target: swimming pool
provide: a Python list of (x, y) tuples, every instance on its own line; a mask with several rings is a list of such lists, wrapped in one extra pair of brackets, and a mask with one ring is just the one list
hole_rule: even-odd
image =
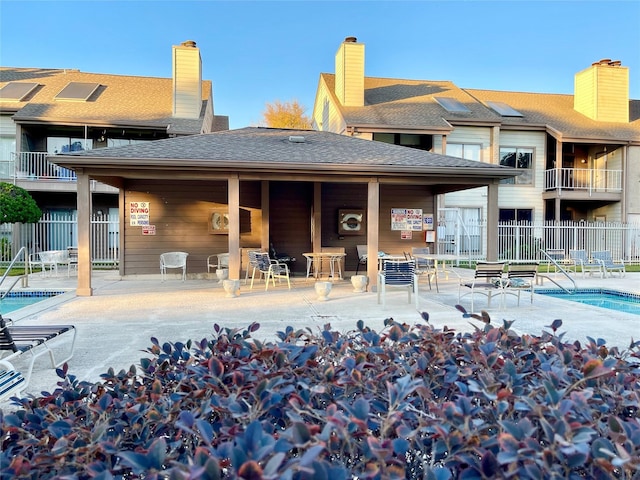
[(573, 293), (568, 293), (562, 290), (548, 289), (536, 289), (535, 292), (541, 294), (561, 299), (585, 304), (622, 312), (640, 315), (640, 294), (621, 292), (613, 290), (601, 289), (580, 289)]
[(63, 293), (62, 291), (31, 291), (29, 292), (10, 292), (0, 303), (0, 313), (4, 315), (11, 312), (37, 303)]

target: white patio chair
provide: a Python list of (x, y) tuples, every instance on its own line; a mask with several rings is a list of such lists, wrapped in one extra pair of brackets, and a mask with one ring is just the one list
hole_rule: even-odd
[(265, 291), (268, 290), (270, 279), (274, 287), (275, 285), (275, 279), (278, 278), (280, 282), (281, 279), (287, 279), (288, 288), (291, 289), (289, 269), (288, 265), (277, 260), (270, 258), (268, 253), (264, 252), (252, 252), (255, 254), (256, 266), (253, 270), (252, 278), (250, 288), (251, 290), (253, 287), (254, 279), (256, 271), (265, 276)]
[(538, 267), (538, 262), (509, 263), (507, 266), (507, 277), (504, 282), (502, 292), (503, 296), (509, 295), (513, 295), (517, 297), (517, 305), (520, 306), (520, 300), (521, 292), (529, 292), (531, 304), (533, 303)]
[(592, 258), (596, 261), (600, 262), (602, 266), (603, 270), (604, 278), (608, 273), (611, 278), (613, 276), (613, 272), (617, 271), (620, 275), (620, 277), (624, 277), (626, 273), (626, 268), (623, 260), (618, 260), (614, 261), (612, 257), (611, 251), (607, 250), (603, 251), (592, 251)]
[[(503, 282), (502, 278), (504, 267), (504, 262), (477, 262), (474, 274), (474, 278), (470, 280), (461, 279), (459, 284), (458, 303), (463, 296), (471, 295), (471, 311), (474, 312), (474, 298), (475, 294), (480, 294), (487, 297), (487, 306), (490, 307), (493, 294), (502, 294), (503, 286)], [(463, 287), (470, 289), (466, 294), (461, 294)]]
[(186, 277), (186, 268), (187, 258), (189, 254), (185, 252), (167, 252), (160, 255), (160, 268), (162, 281), (165, 281), (166, 273), (167, 269), (182, 269), (182, 280), (185, 281)]
[(33, 275), (33, 269), (38, 267), (41, 271), (41, 275), (44, 276), (46, 275), (46, 270), (43, 262), (41, 258), (39, 253), (31, 253), (28, 257), (28, 261), (29, 273)]
[(604, 278), (604, 268), (601, 262), (594, 260), (587, 255), (586, 250), (583, 249), (579, 250), (569, 250), (569, 254), (571, 259), (575, 262), (576, 266), (581, 267), (582, 275), (584, 278), (587, 271), (591, 277), (595, 271), (599, 274), (601, 278)]
[(394, 260), (383, 260), (382, 269), (378, 274), (378, 291), (377, 300), (379, 304), (382, 296), (382, 305), (385, 306), (386, 293), (388, 288), (399, 288), (406, 289), (408, 293), (408, 303), (411, 303), (411, 294), (413, 293), (415, 297), (415, 304), (418, 309), (418, 277), (415, 272), (415, 262), (411, 260), (407, 261), (403, 260), (398, 261)]
[(435, 267), (435, 261), (430, 259), (417, 257), (414, 255), (430, 255), (430, 247), (412, 247), (412, 252), (405, 255), (416, 262), (416, 274), (420, 276), (422, 275), (426, 275), (429, 285), (430, 290), (432, 290), (431, 279), (435, 279), (436, 289), (439, 294), (438, 278), (437, 271)]

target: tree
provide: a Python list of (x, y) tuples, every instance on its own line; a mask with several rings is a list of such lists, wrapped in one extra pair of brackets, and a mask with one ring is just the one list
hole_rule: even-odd
[(7, 223), (35, 223), (39, 221), (42, 215), (42, 212), (35, 201), (27, 191), (22, 188), (9, 183), (0, 182), (0, 224)]
[(278, 99), (273, 103), (267, 103), (263, 116), (264, 121), (268, 127), (277, 128), (307, 129), (311, 129), (311, 122), (310, 118), (304, 115), (305, 107), (296, 100), (282, 103)]

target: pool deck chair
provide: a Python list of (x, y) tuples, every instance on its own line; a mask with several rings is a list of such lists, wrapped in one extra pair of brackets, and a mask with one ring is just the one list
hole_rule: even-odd
[(405, 256), (407, 259), (414, 260), (416, 264), (416, 274), (419, 276), (425, 275), (428, 281), (429, 289), (432, 290), (431, 280), (434, 279), (436, 286), (436, 290), (439, 294), (438, 278), (434, 260), (416, 257), (413, 255), (428, 255), (431, 250), (427, 247), (412, 247), (411, 253), (405, 251)]
[(621, 260), (614, 261), (612, 257), (611, 251), (606, 250), (604, 251), (593, 251), (592, 256), (593, 260), (600, 262), (602, 266), (603, 270), (604, 278), (608, 273), (611, 278), (613, 276), (613, 272), (618, 272), (620, 275), (620, 277), (624, 277), (626, 273), (625, 263)]
[(182, 269), (182, 280), (185, 281), (186, 277), (186, 270), (188, 253), (184, 252), (167, 252), (160, 255), (160, 265), (161, 277), (162, 281), (165, 281), (167, 269)]
[[(27, 386), (37, 358), (48, 353), (50, 357), (52, 368), (57, 368), (70, 360), (73, 356), (77, 331), (74, 325), (16, 325), (9, 319), (3, 319), (0, 315), (0, 360), (3, 364), (12, 366), (10, 361), (27, 353), (31, 358), (25, 380), (24, 389)], [(56, 361), (54, 354), (50, 344), (55, 340), (61, 339), (67, 333), (66, 338), (71, 337), (71, 344), (68, 355), (62, 361)]]
[(26, 388), (26, 380), (22, 374), (14, 369), (13, 365), (6, 361), (0, 360), (0, 402), (13, 396), (19, 396), (22, 391)]
[[(513, 295), (517, 297), (517, 305), (520, 306), (520, 300), (521, 292), (528, 292), (530, 296), (530, 302), (533, 303), (538, 267), (538, 262), (524, 262), (522, 263), (509, 263), (507, 266), (507, 276), (503, 283), (503, 296), (509, 295)], [(503, 300), (503, 305), (506, 303)]]
[(379, 304), (382, 296), (382, 304), (384, 307), (387, 288), (402, 288), (407, 290), (408, 294), (408, 303), (411, 303), (411, 294), (414, 293), (416, 309), (418, 306), (418, 277), (415, 272), (415, 262), (411, 260), (408, 261), (384, 260), (382, 270), (378, 273), (377, 300)]
[(265, 276), (265, 291), (268, 290), (270, 280), (275, 288), (275, 278), (281, 280), (286, 279), (290, 291), (291, 287), (289, 269), (288, 265), (277, 260), (270, 258), (268, 253), (262, 252), (255, 252), (256, 267), (253, 271), (250, 289), (252, 289), (256, 272)]
[[(473, 279), (460, 279), (458, 291), (458, 302), (460, 302), (461, 298), (470, 295), (471, 297), (471, 311), (474, 312), (474, 296), (477, 294), (483, 295), (487, 297), (487, 306), (491, 307), (491, 299), (494, 294), (502, 295), (503, 285), (502, 277), (504, 268), (504, 262), (477, 262)], [(469, 289), (466, 293), (462, 294), (463, 289)]]
[(570, 250), (569, 252), (570, 258), (576, 263), (576, 267), (580, 267), (582, 272), (582, 276), (584, 277), (587, 272), (591, 277), (595, 271), (600, 275), (601, 278), (604, 278), (604, 269), (602, 263), (598, 261), (594, 260), (587, 255), (586, 250)]

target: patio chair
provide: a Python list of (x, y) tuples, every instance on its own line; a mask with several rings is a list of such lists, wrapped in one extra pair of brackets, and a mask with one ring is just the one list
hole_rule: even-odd
[(412, 247), (411, 253), (404, 254), (410, 259), (415, 261), (416, 265), (416, 274), (420, 276), (422, 275), (426, 275), (429, 285), (430, 290), (432, 290), (431, 279), (435, 279), (436, 289), (439, 294), (438, 278), (434, 260), (423, 258), (415, 257), (416, 254), (421, 255), (428, 255), (430, 251), (429, 247)]
[(598, 261), (594, 260), (587, 255), (586, 250), (582, 249), (583, 250), (569, 250), (569, 254), (571, 259), (575, 262), (576, 268), (579, 266), (582, 272), (582, 276), (585, 277), (585, 274), (588, 272), (590, 276), (595, 272), (599, 273), (600, 277), (603, 278), (604, 276), (604, 269), (602, 263)]
[(616, 270), (620, 275), (620, 277), (624, 277), (626, 273), (625, 263), (621, 260), (614, 261), (612, 257), (611, 251), (606, 250), (604, 251), (592, 251), (592, 258), (596, 261), (600, 262), (602, 266), (604, 275), (606, 278), (607, 272), (611, 278)]
[[(477, 262), (474, 276), (472, 280), (461, 279), (459, 284), (458, 301), (460, 303), (461, 298), (471, 294), (471, 311), (474, 312), (474, 297), (476, 293), (487, 297), (487, 306), (491, 307), (491, 298), (494, 293), (502, 294), (503, 286), (503, 282), (502, 278), (504, 267), (504, 262)], [(466, 293), (462, 294), (463, 287), (470, 290)]]
[(182, 269), (182, 280), (185, 281), (186, 277), (186, 270), (187, 258), (189, 254), (185, 252), (167, 252), (160, 255), (160, 268), (162, 281), (165, 281), (167, 269)]
[[(564, 270), (568, 272), (576, 273), (576, 264), (574, 260), (566, 256), (564, 249), (546, 249), (545, 252), (549, 258), (553, 259), (557, 265)], [(550, 273), (552, 268), (555, 274), (559, 268), (552, 262), (548, 260), (547, 267), (547, 273)]]
[(210, 273), (212, 269), (216, 270), (222, 268), (228, 268), (229, 258), (229, 253), (219, 253), (217, 254), (212, 254), (207, 257), (207, 273)]
[(361, 265), (367, 265), (367, 245), (356, 245), (358, 261), (356, 271), (356, 275), (358, 275), (358, 272)]
[(535, 292), (535, 287), (539, 262), (524, 262), (522, 263), (509, 263), (507, 266), (507, 276), (503, 283), (503, 288), (502, 292), (503, 296), (509, 295), (513, 295), (517, 297), (517, 305), (520, 306), (520, 301), (521, 291), (529, 292), (531, 304), (533, 301), (533, 296)]
[(29, 273), (33, 275), (34, 268), (39, 268), (41, 271), (41, 275), (44, 276), (46, 275), (46, 271), (45, 266), (39, 254), (40, 253), (31, 253), (28, 257), (28, 261)]
[[(250, 250), (247, 252), (248, 262), (245, 274), (245, 286), (248, 282), (248, 280), (251, 270), (252, 281), (258, 265), (257, 262), (257, 254), (264, 253), (260, 250)], [(262, 273), (259, 277), (261, 278)]]
[(379, 303), (382, 296), (382, 305), (385, 306), (386, 293), (388, 288), (399, 288), (406, 289), (408, 293), (408, 303), (411, 303), (411, 294), (414, 292), (416, 309), (418, 306), (418, 277), (415, 272), (415, 262), (412, 260), (385, 260), (382, 265), (382, 269), (378, 274), (377, 302)]
[(250, 289), (254, 288), (253, 287), (256, 271), (265, 276), (265, 291), (268, 290), (270, 280), (275, 288), (275, 279), (287, 279), (288, 288), (291, 290), (289, 266), (285, 263), (270, 258), (268, 253), (264, 252), (253, 252), (255, 255), (256, 266), (253, 271)]
[(78, 247), (67, 247), (67, 255), (68, 277), (70, 277), (72, 267), (77, 273), (78, 265)]

